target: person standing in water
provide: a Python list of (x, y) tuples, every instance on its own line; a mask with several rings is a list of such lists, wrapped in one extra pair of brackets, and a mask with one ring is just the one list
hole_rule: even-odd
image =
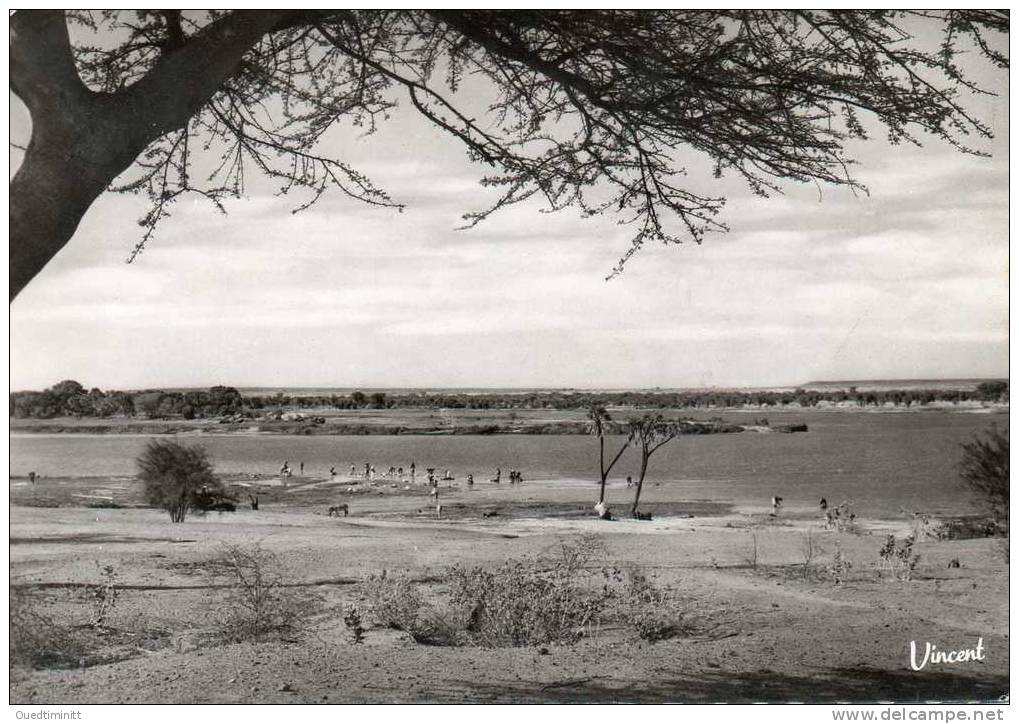
[(303, 476), (304, 474), (304, 462), (300, 460), (299, 467), (300, 471), (300, 475)]

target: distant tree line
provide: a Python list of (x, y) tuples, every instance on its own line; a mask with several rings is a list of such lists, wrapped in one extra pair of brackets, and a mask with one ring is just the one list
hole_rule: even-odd
[(173, 418), (189, 419), (221, 416), (241, 413), (245, 408), (244, 399), (234, 387), (215, 386), (206, 391), (192, 390), (183, 392), (152, 390), (130, 392), (104, 391), (98, 388), (87, 390), (75, 380), (65, 380), (44, 391), (15, 392), (10, 395), (10, 416), (17, 418), (91, 417), (104, 418), (114, 416), (143, 416), (154, 419)]
[(968, 390), (936, 389), (897, 389), (860, 391), (853, 387), (844, 390), (744, 391), (709, 390), (676, 392), (645, 391), (597, 392), (563, 390), (519, 393), (405, 393), (397, 394), (353, 392), (348, 395), (288, 395), (284, 394), (244, 396), (234, 387), (217, 386), (204, 390), (173, 391), (149, 390), (127, 392), (86, 389), (75, 380), (65, 380), (44, 391), (15, 392), (10, 395), (10, 416), (17, 418), (144, 416), (152, 419), (221, 417), (247, 414), (257, 416), (273, 411), (330, 407), (337, 409), (396, 409), (400, 408), (585, 410), (592, 407), (677, 408), (778, 407), (793, 405), (815, 407), (821, 404), (852, 404), (860, 407), (909, 406), (936, 403), (956, 403), (968, 401), (1008, 402), (1009, 386), (1007, 381), (983, 382)]

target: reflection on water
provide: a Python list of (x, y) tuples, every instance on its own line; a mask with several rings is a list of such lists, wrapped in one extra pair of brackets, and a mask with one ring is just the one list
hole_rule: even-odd
[[(993, 422), (1007, 428), (1007, 415), (974, 415), (935, 411), (888, 414), (815, 412), (769, 413), (772, 423), (790, 419), (809, 423), (809, 433), (783, 434), (749, 433), (684, 437), (666, 446), (653, 457), (648, 477), (685, 498), (756, 504), (780, 494), (789, 508), (814, 506), (822, 495), (831, 501), (852, 500), (863, 515), (894, 515), (901, 509), (957, 512), (971, 507), (967, 494), (959, 487), (956, 469), (960, 445)], [(505, 481), (509, 468), (522, 470), (527, 483), (583, 485), (597, 481), (597, 447), (593, 438), (584, 436), (291, 436), (243, 435), (190, 435), (186, 438), (203, 442), (220, 472), (275, 474), (285, 459), (296, 469), (303, 460), (306, 476), (326, 476), (333, 465), (342, 476), (370, 461), (379, 473), (415, 462), (421, 475), (427, 467), (452, 471), (459, 479), (471, 472), (482, 486), (499, 466)], [(11, 476), (24, 476), (31, 470), (46, 476), (79, 476), (132, 475), (135, 460), (150, 435), (17, 435), (11, 437)], [(611, 475), (615, 482), (636, 473), (638, 458), (634, 451), (627, 451)], [(748, 422), (752, 413), (728, 413), (726, 418)], [(606, 445), (613, 453), (621, 438)]]

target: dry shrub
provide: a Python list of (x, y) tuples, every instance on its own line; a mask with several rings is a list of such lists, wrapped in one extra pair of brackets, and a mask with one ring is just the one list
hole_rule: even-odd
[(359, 584), (359, 595), (369, 603), (373, 617), (382, 625), (399, 630), (410, 631), (424, 605), (424, 601), (411, 579), (406, 574), (392, 574), (385, 570), (378, 573), (372, 573)]
[(680, 632), (681, 628), (678, 622), (681, 612), (673, 590), (667, 587), (660, 587), (640, 569), (631, 569), (628, 573), (627, 589), (624, 601), (624, 618), (643, 641), (654, 642), (670, 638)]
[(803, 562), (800, 567), (800, 575), (805, 580), (809, 580), (814, 579), (817, 575), (817, 569), (815, 560), (822, 551), (814, 538), (812, 532), (808, 529), (801, 539), (801, 554), (803, 558)]
[(595, 585), (602, 575), (589, 573), (586, 566), (600, 545), (590, 538), (562, 542), (553, 554), (506, 562), (494, 568), (451, 566), (442, 576), (448, 587), (448, 601), (438, 607), (424, 600), (417, 586), (405, 575), (385, 573), (369, 575), (359, 586), (359, 594), (367, 603), (374, 617), (380, 624), (409, 633), (417, 642), (433, 645), (523, 646), (576, 641), (599, 612), (607, 594)]
[(825, 530), (833, 530), (838, 533), (846, 533), (860, 536), (863, 532), (858, 522), (853, 503), (849, 501), (844, 501), (837, 505), (829, 507), (825, 514)]
[(316, 614), (320, 609), (321, 601), (310, 593), (288, 586), (283, 574), (284, 568), (278, 556), (256, 544), (250, 545), (223, 545), (212, 563), (218, 578), (224, 579), (229, 585), (225, 599), (215, 601), (220, 637), (227, 641), (236, 642), (249, 640), (298, 639), (310, 629)]
[(9, 590), (10, 612), (9, 644), (10, 664), (12, 668), (18, 666), (30, 668), (64, 668), (78, 665), (85, 654), (86, 647), (74, 630), (59, 623), (43, 611), (44, 605), (40, 597), (12, 586)]
[(852, 567), (852, 562), (844, 554), (836, 541), (836, 548), (831, 559), (825, 566), (825, 570), (829, 578), (834, 585), (839, 585), (844, 584)]
[(115, 568), (111, 565), (104, 565), (95, 560), (100, 583), (90, 584), (85, 588), (84, 595), (89, 608), (88, 625), (94, 628), (102, 628), (106, 626), (116, 604), (119, 595), (116, 585), (118, 577)]
[[(672, 588), (659, 586), (640, 570), (631, 570), (624, 586), (620, 571), (595, 564), (593, 559), (603, 550), (598, 538), (584, 536), (560, 541), (558, 547), (536, 557), (509, 560), (494, 567), (450, 566), (441, 577), (448, 598), (437, 606), (424, 599), (419, 588), (407, 575), (384, 572), (368, 576), (359, 586), (359, 594), (379, 624), (407, 632), (419, 643), (449, 646), (475, 645), (484, 647), (527, 646), (576, 643), (594, 623), (607, 614), (624, 621), (645, 641), (660, 641), (683, 631), (681, 606)], [(360, 624), (360, 619), (352, 616), (348, 629)]]
[(603, 608), (607, 593), (595, 585), (601, 578), (601, 570), (596, 576), (587, 570), (587, 565), (601, 546), (594, 538), (584, 537), (576, 540), (561, 541), (557, 553), (530, 559), (510, 560), (493, 569), (455, 567), (449, 568), (450, 600), (455, 619), (472, 643), (484, 646), (526, 646), (553, 643), (572, 643), (579, 639)]
[(351, 602), (344, 607), (344, 624), (350, 633), (352, 644), (362, 644), (365, 632), (364, 625), (364, 616), (360, 606)]
[(366, 601), (375, 620), (383, 626), (407, 632), (416, 642), (431, 645), (458, 645), (461, 638), (453, 625), (430, 604), (425, 601), (413, 581), (405, 574), (391, 574), (384, 570), (377, 574), (371, 574), (359, 584), (358, 592), (361, 598)]

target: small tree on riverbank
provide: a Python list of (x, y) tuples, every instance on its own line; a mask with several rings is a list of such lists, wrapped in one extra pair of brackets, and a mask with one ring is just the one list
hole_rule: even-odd
[(604, 504), (606, 482), (608, 474), (618, 461), (632, 440), (632, 433), (626, 440), (609, 464), (605, 465), (605, 439), (609, 429), (608, 425), (611, 421), (611, 417), (605, 408), (601, 406), (595, 405), (588, 409), (587, 416), (591, 424), (590, 430), (593, 435), (597, 436), (599, 445), (599, 463), (600, 481), (599, 506)]
[(184, 521), (188, 512), (192, 510), (204, 511), (218, 502), (228, 499), (222, 483), (215, 475), (205, 449), (199, 445), (189, 446), (173, 441), (160, 441), (154, 440), (149, 442), (144, 451), (136, 461), (143, 486), (146, 501), (169, 512), (172, 522), (177, 523)]
[(646, 414), (641, 417), (632, 419), (628, 423), (631, 440), (635, 440), (640, 445), (641, 455), (641, 460), (634, 500), (631, 510), (631, 516), (637, 519), (639, 501), (650, 458), (656, 451), (679, 435), (682, 429), (679, 423), (666, 421), (661, 414)]

